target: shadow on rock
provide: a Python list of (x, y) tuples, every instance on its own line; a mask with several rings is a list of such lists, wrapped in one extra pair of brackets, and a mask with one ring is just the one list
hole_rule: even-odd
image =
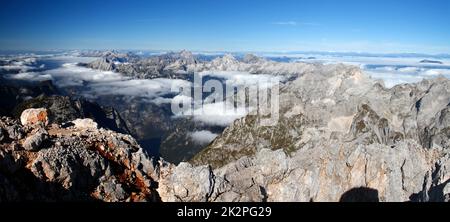
[[(69, 189), (64, 188), (61, 184), (53, 182), (48, 182), (37, 177), (28, 169), (24, 167), (25, 162), (21, 160), (17, 161), (16, 162), (10, 153), (0, 152), (0, 202), (42, 201), (46, 202), (65, 201), (79, 201), (88, 202), (99, 201), (90, 195), (97, 185), (93, 183), (89, 184), (85, 184), (81, 188), (76, 186), (76, 184)], [(86, 181), (80, 181), (87, 183), (89, 177), (85, 177)]]
[(342, 195), (340, 199), (340, 202), (379, 202), (379, 195), (377, 190), (371, 188), (362, 187), (358, 188), (353, 188), (349, 190)]
[(447, 186), (450, 186), (450, 179), (445, 182), (438, 185), (435, 185), (431, 186), (428, 190), (422, 191), (418, 193), (412, 194), (410, 197), (410, 201), (413, 202), (449, 202), (450, 200), (450, 194), (448, 193)]

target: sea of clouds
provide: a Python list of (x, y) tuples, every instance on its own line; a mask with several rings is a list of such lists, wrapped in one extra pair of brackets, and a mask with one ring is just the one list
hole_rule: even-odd
[[(80, 95), (86, 98), (95, 100), (97, 99), (101, 100), (101, 96), (110, 96), (112, 95), (143, 98), (144, 101), (153, 103), (157, 105), (169, 104), (174, 100), (193, 100), (189, 97), (180, 95), (176, 96), (174, 89), (185, 88), (190, 88), (193, 84), (186, 80), (162, 78), (152, 79), (134, 79), (116, 72), (96, 70), (77, 65), (80, 62), (87, 62), (92, 61), (92, 58), (85, 58), (65, 56), (52, 58), (60, 64), (57, 68), (50, 69), (42, 71), (28, 71), (34, 68), (28, 63), (24, 64), (20, 63), (23, 72), (16, 74), (9, 74), (5, 75), (6, 78), (14, 80), (31, 81), (37, 81), (52, 80), (55, 85), (61, 88), (75, 88)], [(232, 123), (233, 121), (246, 115), (249, 110), (242, 108), (231, 108), (223, 102), (206, 103), (199, 107), (193, 106), (191, 117), (196, 121), (200, 122), (206, 125), (226, 127)], [(257, 82), (259, 76), (246, 73), (222, 72), (220, 73), (203, 73), (199, 76), (205, 77), (207, 76), (220, 78), (227, 84), (231, 84), (235, 86), (247, 86)], [(259, 79), (270, 77), (267, 75), (261, 75)], [(184, 117), (182, 116), (173, 116), (176, 117)]]
[[(61, 64), (55, 68), (45, 69), (45, 64), (38, 63), (39, 57), (24, 58), (7, 65), (0, 66), (2, 70), (15, 69), (21, 69), (20, 74), (5, 74), (6, 78), (17, 80), (38, 81), (51, 80), (59, 87), (63, 88), (68, 87), (77, 88), (81, 96), (92, 99), (96, 99), (112, 95), (143, 98), (147, 101), (158, 105), (170, 103), (174, 100), (192, 100), (191, 98), (181, 95), (176, 96), (175, 88), (189, 88), (192, 83), (185, 80), (167, 79), (163, 78), (155, 79), (136, 79), (114, 72), (95, 70), (76, 65), (80, 62), (89, 62), (96, 58), (88, 58), (69, 56), (55, 56), (51, 59)], [(358, 66), (373, 78), (383, 80), (387, 88), (398, 84), (418, 82), (424, 79), (436, 77), (440, 75), (450, 78), (450, 60), (433, 58), (430, 60), (440, 60), (442, 64), (419, 63), (426, 58), (359, 57), (355, 56), (335, 56), (309, 55), (297, 55), (309, 59), (305, 62), (334, 63), (343, 63)], [(200, 108), (194, 108), (193, 119), (206, 125), (226, 127), (236, 120), (244, 116), (249, 112), (249, 108), (231, 108), (223, 102), (206, 103)], [(261, 87), (271, 87), (274, 82), (274, 77), (269, 74), (254, 75), (249, 73), (228, 71), (216, 72), (207, 71), (198, 74), (203, 77), (212, 77), (220, 79), (226, 84), (236, 86), (251, 86), (257, 84)], [(212, 138), (204, 132), (200, 134), (193, 134), (195, 139), (202, 135), (206, 138)], [(284, 79), (276, 79), (280, 82)]]
[[(367, 74), (373, 78), (383, 80), (385, 84), (385, 86), (389, 88), (399, 84), (408, 83), (413, 83), (421, 81), (424, 79), (434, 78), (441, 75), (450, 78), (450, 59), (446, 58), (426, 57), (410, 57), (374, 56), (354, 56), (338, 55), (308, 54), (289, 54), (284, 56), (292, 58), (292, 61), (297, 61), (315, 63), (331, 64), (342, 63), (359, 67)], [(429, 63), (420, 63), (424, 60), (440, 61), (443, 64)]]

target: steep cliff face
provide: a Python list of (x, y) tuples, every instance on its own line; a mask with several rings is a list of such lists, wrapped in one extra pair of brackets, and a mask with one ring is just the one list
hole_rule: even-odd
[[(282, 150), (273, 151), (266, 149), (259, 150), (253, 157), (244, 157), (223, 167), (214, 170), (206, 166), (193, 166), (186, 163), (162, 169), (162, 179), (160, 179), (158, 191), (163, 201), (298, 201), (306, 202), (313, 201), (344, 201), (346, 194), (354, 197), (355, 200), (364, 201), (393, 201), (449, 201), (450, 191), (448, 165), (450, 161), (448, 151), (438, 150), (426, 150), (414, 141), (406, 140), (399, 143), (394, 147), (379, 144), (361, 145), (356, 143), (342, 144), (337, 141), (333, 144), (328, 143), (319, 145), (311, 149), (303, 149), (290, 156), (286, 155)], [(375, 193), (370, 199), (363, 198), (371, 192)], [(362, 193), (352, 193), (361, 189)]]

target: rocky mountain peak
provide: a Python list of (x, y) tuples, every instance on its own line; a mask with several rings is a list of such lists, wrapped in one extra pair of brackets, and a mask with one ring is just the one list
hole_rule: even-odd
[(180, 57), (182, 58), (189, 59), (194, 58), (194, 56), (192, 52), (185, 50), (183, 50), (179, 52)]
[(233, 63), (237, 62), (237, 59), (231, 54), (228, 53), (226, 54), (225, 55), (221, 57), (221, 61), (223, 61), (225, 63)]
[(266, 60), (253, 54), (246, 54), (243, 59), (243, 62), (246, 63), (255, 64), (253, 63), (258, 63), (266, 61)]

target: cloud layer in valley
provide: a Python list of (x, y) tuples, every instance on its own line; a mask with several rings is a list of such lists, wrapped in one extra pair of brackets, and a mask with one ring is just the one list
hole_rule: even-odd
[(5, 77), (10, 79), (34, 81), (53, 80), (54, 84), (62, 88), (69, 87), (76, 88), (84, 97), (91, 98), (96, 98), (100, 96), (110, 95), (114, 95), (138, 97), (142, 97), (151, 100), (155, 100), (156, 103), (171, 102), (161, 97), (171, 93), (172, 87), (185, 87), (190, 85), (189, 81), (166, 79), (134, 79), (122, 75), (122, 74), (109, 71), (103, 71), (95, 70), (79, 66), (75, 63), (64, 63), (62, 67), (41, 72), (27, 72), (16, 74), (10, 74)]
[(213, 141), (218, 135), (206, 130), (201, 130), (203, 131), (197, 131), (189, 133), (189, 135), (193, 142), (199, 145), (206, 145)]
[[(132, 97), (139, 97), (158, 105), (172, 103), (172, 97), (177, 94), (171, 89), (182, 87), (191, 87), (191, 82), (183, 80), (167, 79), (162, 78), (156, 79), (136, 79), (113, 72), (94, 70), (76, 65), (80, 58), (59, 56), (54, 58), (64, 64), (57, 68), (44, 71), (32, 71), (39, 68), (35, 59), (17, 59), (17, 61), (6, 63), (2, 67), (7, 69), (16, 66), (24, 69), (18, 74), (6, 74), (5, 77), (10, 79), (35, 81), (52, 80), (58, 87), (76, 89), (81, 96), (94, 99), (104, 96), (114, 95)], [(335, 63), (344, 63), (361, 67), (365, 72), (373, 78), (383, 80), (387, 88), (398, 84), (418, 82), (424, 79), (436, 77), (440, 75), (450, 78), (450, 61), (445, 59), (440, 60), (442, 64), (436, 64), (420, 63), (425, 58), (392, 58), (384, 57), (342, 56), (304, 55), (298, 57), (314, 57), (306, 62)], [(202, 105), (202, 109), (195, 107), (192, 118), (197, 121), (207, 125), (226, 127), (236, 120), (246, 115), (250, 111), (244, 108), (237, 109), (226, 107), (223, 102)], [(246, 72), (226, 71), (207, 71), (199, 73), (200, 76), (221, 79), (227, 86), (254, 86), (259, 83), (261, 88), (271, 87), (274, 82), (284, 80), (279, 76), (275, 77), (269, 74), (251, 74)], [(174, 99), (186, 100), (190, 101), (190, 97), (178, 95)], [(83, 61), (89, 59), (83, 57)], [(297, 61), (294, 56), (292, 60)]]
[[(450, 59), (446, 58), (441, 59), (437, 58), (409, 57), (394, 56), (390, 57), (376, 56), (348, 56), (313, 54), (287, 54), (285, 55), (279, 54), (276, 56), (286, 56), (292, 58), (292, 61), (310, 62), (315, 63), (331, 64), (342, 63), (360, 67), (367, 74), (373, 78), (383, 80), (385, 84), (385, 86), (389, 88), (399, 84), (408, 83), (414, 83), (422, 80), (436, 77), (440, 75), (450, 78)], [(423, 59), (436, 60), (443, 64), (435, 63), (421, 63)], [(314, 58), (312, 59), (304, 59), (302, 58)]]
[(218, 103), (214, 103), (203, 105), (203, 107), (198, 109), (194, 109), (194, 115), (193, 117), (195, 121), (201, 122), (208, 125), (217, 126), (227, 127), (237, 119), (241, 118), (247, 115), (248, 111), (245, 107), (231, 108), (227, 106), (223, 101)]

